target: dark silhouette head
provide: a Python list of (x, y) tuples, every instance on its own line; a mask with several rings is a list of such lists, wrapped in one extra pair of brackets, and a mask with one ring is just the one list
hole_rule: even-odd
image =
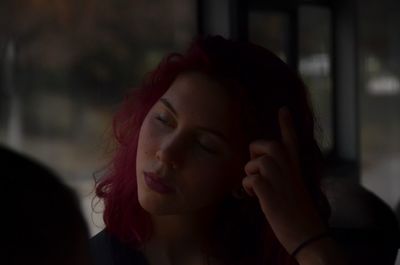
[(332, 213), (330, 223), (332, 228), (333, 234), (337, 241), (347, 253), (353, 264), (359, 264), (370, 265), (375, 264), (394, 265), (400, 244), (400, 231), (398, 222), (392, 209), (381, 199), (370, 191), (360, 185), (344, 179), (336, 178), (331, 178), (324, 181), (324, 186), (326, 190), (326, 194), (331, 205)]
[(73, 191), (65, 185), (48, 169), (31, 159), (4, 148), (0, 147), (0, 157), (2, 165), (2, 218), (5, 222), (3, 240), (6, 244), (6, 264), (45, 264), (74, 264), (85, 265), (90, 264), (88, 253), (88, 231), (80, 209), (78, 201)]

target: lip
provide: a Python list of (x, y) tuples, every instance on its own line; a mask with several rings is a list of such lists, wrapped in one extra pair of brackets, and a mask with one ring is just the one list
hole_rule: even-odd
[(166, 194), (175, 192), (174, 191), (174, 189), (161, 180), (161, 178), (155, 174), (150, 172), (144, 172), (144, 179), (148, 187), (153, 190), (159, 193)]

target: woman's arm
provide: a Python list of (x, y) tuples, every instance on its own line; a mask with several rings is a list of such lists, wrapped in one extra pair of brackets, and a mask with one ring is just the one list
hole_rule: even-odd
[(295, 257), (300, 265), (345, 265), (349, 264), (349, 263), (347, 258), (333, 239), (327, 237), (310, 244), (301, 249)]
[(297, 138), (293, 125), (292, 119), (288, 109), (284, 108), (279, 111), (279, 120), (282, 138), (282, 142), (275, 141), (257, 140), (249, 145), (251, 160), (245, 165), (245, 171), (247, 175), (243, 180), (243, 187), (249, 195), (257, 197), (264, 214), (276, 236), (285, 249), (296, 258), (300, 265), (341, 265), (346, 264), (346, 259), (331, 237), (325, 236), (328, 230), (318, 212), (301, 175)]

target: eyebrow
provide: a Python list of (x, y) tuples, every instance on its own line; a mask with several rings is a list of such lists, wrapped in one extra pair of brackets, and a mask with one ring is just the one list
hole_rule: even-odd
[[(203, 131), (205, 131), (214, 135), (222, 140), (227, 143), (228, 142), (227, 139), (224, 134), (216, 130), (215, 130), (205, 127), (199, 126), (201, 127), (196, 127), (199, 129)], [(178, 117), (178, 113), (177, 112), (170, 102), (165, 98), (160, 98), (160, 100), (165, 106), (167, 108), (177, 117)]]
[(169, 101), (165, 98), (161, 98), (160, 101), (177, 117), (178, 117), (178, 115), (175, 109)]

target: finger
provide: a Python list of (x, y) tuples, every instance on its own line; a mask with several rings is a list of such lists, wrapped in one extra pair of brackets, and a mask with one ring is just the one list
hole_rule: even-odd
[(279, 111), (279, 121), (282, 138), (283, 145), (284, 145), (287, 151), (293, 162), (297, 162), (299, 158), (298, 151), (298, 141), (296, 133), (293, 122), (292, 116), (288, 108), (286, 107), (282, 107)]
[(249, 145), (249, 150), (251, 159), (254, 159), (259, 157), (265, 154), (265, 147), (262, 147), (268, 143), (268, 141), (266, 140), (260, 139), (252, 141)]
[(282, 169), (280, 167), (275, 161), (275, 160), (270, 157), (266, 155), (250, 161), (246, 164), (244, 169), (246, 173), (247, 176), (254, 175), (259, 175), (264, 177), (265, 178), (270, 179), (270, 182), (276, 182), (283, 179)]
[(250, 175), (243, 178), (242, 183), (242, 185), (247, 194), (252, 197), (256, 196), (253, 186), (254, 186), (253, 181), (254, 183), (254, 178), (258, 175)]
[(288, 156), (287, 152), (282, 144), (276, 141), (274, 141), (256, 140), (256, 141), (251, 142), (249, 147), (250, 153), (251, 158), (254, 159), (260, 157), (264, 155), (268, 155), (270, 158), (274, 159), (277, 164), (283, 169), (288, 166)]
[(247, 194), (248, 194), (253, 197), (257, 196), (258, 197), (263, 194), (262, 190), (266, 191), (272, 188), (272, 185), (264, 178), (257, 174), (253, 174), (253, 175), (246, 176), (242, 181), (242, 185)]

